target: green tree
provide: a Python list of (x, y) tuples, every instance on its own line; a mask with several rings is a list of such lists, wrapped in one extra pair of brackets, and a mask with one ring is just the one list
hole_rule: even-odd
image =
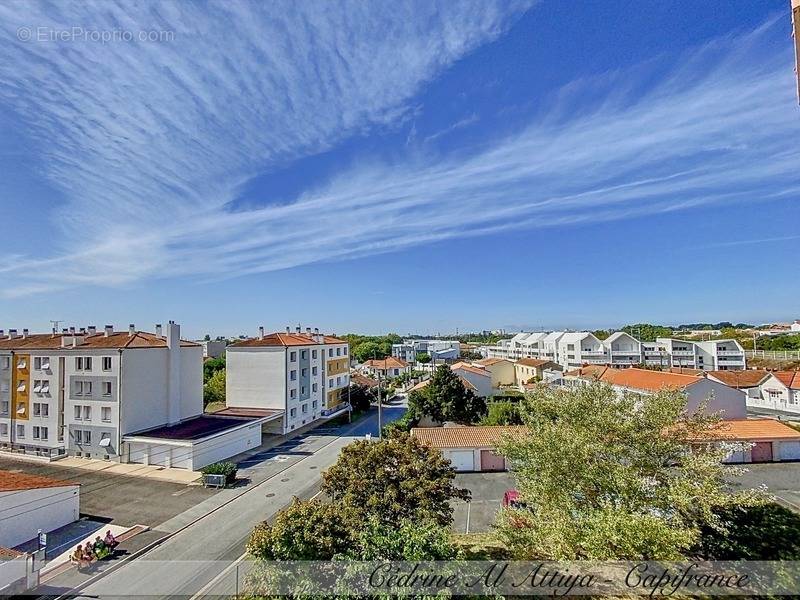
[(419, 353), (416, 353), (415, 359), (417, 363), (426, 364), (430, 362), (431, 362), (431, 356), (427, 353), (421, 352), (417, 352)]
[(203, 364), (203, 379), (205, 384), (216, 372), (225, 369), (226, 364), (225, 359), (225, 354), (220, 355), (222, 356), (206, 360)]
[(668, 327), (644, 323), (638, 323), (640, 324), (627, 325), (622, 328), (622, 331), (626, 332), (641, 341), (654, 341), (658, 337), (672, 337), (672, 328)]
[(453, 421), (465, 424), (477, 423), (484, 415), (486, 411), (485, 400), (476, 396), (472, 391), (466, 388), (460, 378), (445, 364), (436, 369), (430, 383), (420, 390), (416, 390), (409, 395), (409, 410), (418, 419), (427, 416), (438, 422)]
[(497, 401), (488, 403), (488, 413), (480, 422), (481, 425), (518, 425), (522, 424), (522, 418), (520, 414), (518, 403), (509, 401)]
[(446, 528), (432, 520), (414, 521), (405, 518), (397, 524), (388, 524), (371, 516), (358, 530), (354, 546), (357, 550), (357, 559), (363, 561), (392, 560), (415, 561), (442, 561), (456, 558), (457, 553), (449, 532)]
[(358, 522), (357, 515), (348, 507), (325, 503), (317, 500), (303, 501), (295, 498), (287, 508), (279, 512), (271, 524), (265, 521), (255, 527), (246, 548), (252, 556), (268, 561), (281, 560), (329, 560), (338, 555), (347, 553), (352, 546), (354, 528)]
[(364, 440), (351, 443), (342, 450), (336, 463), (323, 474), (322, 492), (326, 494), (334, 504), (356, 508), (389, 524), (397, 524), (403, 519), (425, 520), (430, 519), (443, 526), (449, 525), (452, 519), (452, 508), (449, 501), (454, 498), (469, 499), (468, 491), (457, 488), (454, 484), (455, 472), (450, 462), (443, 457), (440, 451), (425, 445), (406, 434), (374, 442)]
[(727, 450), (711, 444), (693, 449), (690, 441), (707, 435), (719, 422), (714, 416), (685, 415), (686, 397), (677, 391), (666, 391), (650, 396), (627, 394), (620, 396), (606, 384), (597, 383), (576, 389), (537, 388), (523, 403), (522, 418), (528, 429), (525, 435), (503, 440), (499, 449), (513, 464), (522, 498), (528, 505), (527, 510), (502, 512), (498, 528), (516, 557), (523, 559), (669, 560), (684, 558), (699, 541), (703, 525), (716, 525), (715, 511), (723, 507), (760, 504), (763, 498), (755, 491), (730, 493), (726, 490), (722, 460)]
[(351, 384), (348, 393), (348, 398), (353, 409), (360, 412), (364, 412), (369, 410), (371, 403), (376, 400), (372, 393), (366, 386), (355, 384)]
[(224, 368), (223, 369), (216, 371), (204, 385), (203, 392), (204, 404), (207, 405), (212, 402), (219, 402), (224, 403), (226, 396), (226, 372)]

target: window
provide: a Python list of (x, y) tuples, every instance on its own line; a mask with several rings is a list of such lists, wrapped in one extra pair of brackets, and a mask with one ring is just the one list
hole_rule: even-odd
[(17, 368), (20, 370), (23, 370), (27, 368), (27, 364), (26, 360), (19, 360), (17, 364)]
[(8, 392), (9, 390), (9, 382), (5, 381), (4, 380), (1, 384), (0, 382), (0, 391), (3, 392)]
[(337, 356), (341, 356), (341, 351), (343, 350), (339, 347), (337, 347), (336, 350), (336, 354)]
[(50, 390), (49, 389), (49, 380), (42, 380), (42, 384), (41, 391), (42, 394), (49, 394)]
[(291, 408), (290, 411), (290, 416), (291, 418), (295, 418), (296, 416), (296, 408)]
[(81, 420), (81, 418), (82, 410), (80, 405), (75, 405), (74, 408), (74, 419), (77, 420)]
[(19, 439), (23, 439), (25, 436), (25, 429), (24, 425), (18, 424), (16, 427), (16, 437)]
[(318, 404), (316, 400), (312, 401), (312, 408), (315, 409), (317, 408), (317, 404)]
[(318, 387), (317, 383), (313, 383), (312, 386), (312, 392), (316, 393), (318, 391)]
[(773, 400), (779, 399), (781, 394), (780, 391), (770, 390), (768, 390), (768, 394), (770, 399)]
[(18, 384), (17, 389), (18, 392), (25, 392), (26, 390), (26, 385), (24, 381), (20, 381)]
[(295, 370), (291, 370), (290, 373), (290, 379), (291, 381), (295, 381), (297, 378), (297, 371)]
[(307, 350), (302, 350), (301, 353), (301, 359), (303, 359), (303, 360), (307, 359)]
[(82, 396), (83, 394), (83, 382), (81, 381), (76, 381), (74, 385), (74, 395), (77, 396)]
[(345, 346), (343, 349), (343, 353), (346, 357), (348, 354), (348, 347)]
[(105, 396), (111, 396), (112, 390), (112, 383), (109, 381), (103, 381), (101, 385), (102, 387), (102, 395)]
[(316, 350), (312, 350), (312, 359), (317, 359), (318, 355), (318, 351), (315, 349)]
[(334, 384), (334, 380), (332, 378), (328, 380), (330, 381), (329, 382), (328, 387), (331, 388), (332, 388)]
[(33, 415), (36, 416), (41, 416), (41, 404), (39, 403), (33, 403)]
[(290, 397), (291, 399), (295, 399), (297, 394), (297, 390), (295, 389), (291, 389), (290, 392)]
[(84, 405), (83, 408), (83, 421), (87, 421), (91, 420), (91, 407), (88, 405)]
[(34, 357), (34, 369), (37, 370), (41, 370), (42, 368), (42, 357)]
[(41, 438), (39, 438), (43, 441), (47, 441), (49, 436), (48, 427), (44, 426), (40, 426), (40, 434)]
[(91, 396), (92, 394), (92, 382), (90, 381), (84, 381), (83, 391), (85, 396)]
[(341, 385), (341, 378), (342, 377), (338, 376), (336, 378), (336, 384), (337, 386)]
[(301, 386), (301, 395), (305, 395), (306, 393), (306, 388), (305, 386)]
[(84, 443), (88, 445), (92, 444), (91, 443), (91, 431), (89, 430), (83, 430), (83, 435)]
[(33, 430), (32, 433), (33, 439), (37, 440), (40, 439), (40, 427), (38, 426), (33, 426)]
[(0, 435), (5, 436), (9, 435), (8, 434), (8, 424), (4, 423), (0, 423)]
[(112, 357), (102, 357), (102, 370), (105, 371), (110, 371), (112, 367)]
[(74, 433), (74, 437), (76, 444), (81, 444), (83, 443), (83, 439), (82, 432), (81, 430), (75, 430)]
[(41, 390), (42, 384), (41, 380), (34, 380), (34, 386), (33, 390), (36, 394), (41, 393)]
[(16, 411), (18, 415), (25, 415), (26, 411), (26, 407), (24, 403), (21, 402), (17, 404), (17, 406)]
[(293, 350), (290, 354), (290, 360), (291, 362), (295, 362), (297, 359), (297, 353), (294, 351)]
[(301, 376), (303, 377), (307, 377), (308, 373), (308, 369), (307, 368), (303, 368), (302, 370), (301, 368)]
[(49, 415), (49, 404), (45, 403), (41, 403), (40, 405), (41, 415), (43, 417), (48, 417)]
[(328, 350), (328, 356), (331, 357), (333, 356), (333, 349), (331, 348), (329, 349)]
[(111, 422), (111, 408), (109, 407), (102, 407), (101, 410), (101, 420), (104, 422)]
[(313, 368), (312, 366), (312, 375), (315, 376), (318, 374), (318, 369), (315, 365)]
[(92, 367), (92, 357), (75, 357), (75, 369), (78, 371), (91, 371)]
[(1, 401), (0, 404), (0, 413), (4, 414), (8, 414), (9, 410), (9, 401)]
[(9, 369), (10, 367), (10, 357), (6, 356), (2, 356), (2, 368), (5, 369)]
[(301, 408), (302, 408), (302, 413), (304, 413), (304, 414), (308, 412), (308, 406), (307, 404), (303, 404)]

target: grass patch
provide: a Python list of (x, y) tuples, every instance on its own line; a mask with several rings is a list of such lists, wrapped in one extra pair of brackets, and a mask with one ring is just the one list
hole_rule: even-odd
[(450, 534), (453, 542), (465, 559), (470, 560), (505, 560), (511, 558), (509, 550), (497, 536), (494, 532), (488, 532), (484, 533)]
[(211, 402), (206, 405), (204, 409), (206, 413), (212, 413), (217, 412), (227, 407), (224, 402)]

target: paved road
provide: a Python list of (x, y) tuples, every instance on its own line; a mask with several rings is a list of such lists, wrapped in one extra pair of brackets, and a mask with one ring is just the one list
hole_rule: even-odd
[[(321, 472), (335, 462), (341, 449), (356, 439), (362, 439), (366, 433), (377, 434), (377, 410), (373, 409), (367, 417), (353, 424), (335, 428), (317, 429), (249, 460), (239, 474), (252, 480), (245, 490), (226, 490), (158, 527), (173, 535), (159, 546), (85, 587), (78, 598), (120, 598), (135, 595), (155, 597), (192, 596), (202, 589), (243, 553), (250, 532), (257, 523), (271, 518), (291, 501), (292, 497), (309, 498), (319, 490)], [(405, 407), (384, 407), (383, 418), (387, 423), (401, 416)], [(203, 516), (198, 522), (190, 524), (193, 519)]]

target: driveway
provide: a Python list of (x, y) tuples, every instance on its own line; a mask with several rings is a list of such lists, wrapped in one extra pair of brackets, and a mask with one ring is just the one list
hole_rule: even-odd
[(747, 469), (742, 475), (729, 477), (728, 481), (734, 489), (739, 488), (755, 489), (764, 485), (768, 491), (775, 496), (778, 501), (795, 511), (800, 513), (800, 462), (786, 462), (784, 463), (773, 463), (738, 465)]
[(515, 488), (516, 484), (513, 475), (507, 472), (499, 473), (457, 473), (455, 482), (458, 487), (468, 489), (472, 496), (470, 502), (458, 501), (451, 502), (454, 508), (452, 531), (459, 533), (472, 533), (489, 531), (495, 520), (496, 514), (500, 508), (503, 495), (506, 490)]

